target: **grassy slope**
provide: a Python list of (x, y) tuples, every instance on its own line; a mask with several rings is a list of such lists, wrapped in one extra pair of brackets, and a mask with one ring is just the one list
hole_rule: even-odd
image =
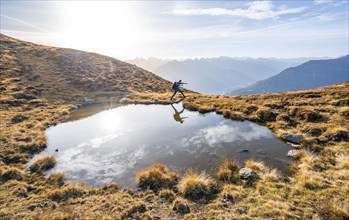
[[(250, 186), (239, 181), (233, 184), (221, 181), (216, 183), (220, 191), (205, 204), (200, 201), (182, 200), (189, 190), (182, 187), (198, 181), (201, 188), (205, 188), (205, 182), (213, 182), (208, 178), (195, 175), (180, 178), (180, 188), (174, 187), (172, 193), (159, 193), (148, 190), (119, 190), (114, 186), (97, 189), (87, 189), (80, 185), (62, 184), (62, 175), (57, 174), (46, 180), (41, 174), (30, 174), (23, 169), (26, 162), (31, 156), (45, 148), (45, 128), (62, 120), (70, 113), (66, 103), (80, 103), (82, 97), (87, 96), (101, 101), (108, 100), (111, 94), (130, 102), (154, 103), (167, 103), (170, 94), (165, 88), (171, 85), (148, 72), (144, 72), (149, 81), (139, 81), (130, 69), (143, 70), (120, 62), (121, 68), (115, 63), (114, 82), (103, 78), (111, 77), (108, 70), (97, 76), (101, 69), (95, 70), (95, 65), (87, 66), (87, 74), (80, 74), (85, 66), (80, 63), (79, 59), (101, 60), (114, 60), (103, 56), (71, 50), (67, 53), (74, 53), (76, 57), (71, 61), (61, 57), (63, 49), (40, 46), (1, 36), (1, 82), (0, 113), (1, 117), (0, 160), (0, 218), (39, 218), (44, 219), (61, 218), (151, 218), (160, 217), (176, 219), (186, 217), (199, 219), (221, 217), (244, 219), (257, 218), (309, 218), (332, 219), (348, 218), (349, 169), (348, 122), (349, 110), (348, 106), (349, 82), (323, 88), (297, 92), (235, 97), (211, 96), (196, 94), (190, 94), (183, 104), (188, 109), (204, 112), (215, 111), (222, 114), (226, 117), (241, 120), (246, 119), (258, 122), (267, 126), (280, 136), (285, 133), (297, 133), (303, 136), (302, 145), (305, 150), (299, 153), (299, 158), (292, 167), (294, 174), (289, 180), (280, 177), (275, 170), (271, 170), (259, 163), (250, 162), (245, 165), (259, 173), (260, 179)], [(188, 203), (191, 212), (184, 216), (172, 209), (172, 200), (167, 198), (174, 193), (176, 198), (173, 205)], [(85, 76), (95, 83), (85, 84)], [(167, 178), (162, 170), (159, 178)], [(147, 91), (146, 95), (139, 94), (142, 90)], [(51, 59), (59, 54), (59, 60)], [(118, 88), (109, 92), (110, 87)], [(99, 82), (105, 86), (98, 87)], [(124, 89), (127, 85), (127, 93)], [(108, 66), (106, 61), (104, 67)]]
[(13, 77), (20, 77), (22, 85), (27, 85), (34, 86), (41, 97), (43, 97), (52, 102), (61, 101), (65, 101), (80, 102), (86, 96), (97, 99), (97, 101), (105, 101), (109, 97), (117, 99), (130, 95), (134, 92), (159, 92), (170, 91), (171, 83), (153, 74), (134, 65), (129, 64), (107, 56), (70, 49), (66, 49), (44, 46), (18, 40), (8, 37), (4, 35), (0, 35), (1, 43), (2, 69), (7, 68), (9, 64), (14, 66), (10, 75)]

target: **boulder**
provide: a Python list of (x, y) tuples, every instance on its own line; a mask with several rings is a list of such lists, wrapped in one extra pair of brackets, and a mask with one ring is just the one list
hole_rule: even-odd
[(92, 104), (96, 102), (92, 99), (88, 97), (84, 97), (83, 101), (85, 105), (86, 104)]
[(124, 103), (128, 103), (128, 99), (127, 98), (123, 98), (119, 100), (119, 103), (126, 104)]
[(286, 134), (282, 136), (282, 140), (283, 139), (286, 141), (294, 143), (299, 144), (302, 138), (302, 136), (297, 134)]
[(76, 105), (74, 104), (69, 104), (68, 106), (70, 111), (73, 110), (80, 108)]
[(250, 151), (246, 149), (242, 149), (237, 152), (239, 153), (245, 153), (250, 154)]
[(287, 153), (287, 157), (289, 157), (296, 158), (298, 154), (298, 150), (291, 150)]
[(258, 176), (256, 172), (249, 168), (245, 168), (247, 167), (240, 169), (239, 174), (239, 178), (245, 180), (253, 180), (257, 178)]
[(287, 144), (291, 145), (291, 146), (296, 149), (300, 149), (303, 147), (301, 145), (292, 143), (291, 142), (287, 142)]

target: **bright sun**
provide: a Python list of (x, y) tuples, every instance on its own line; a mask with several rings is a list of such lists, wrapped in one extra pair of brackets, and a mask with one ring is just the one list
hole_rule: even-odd
[(113, 2), (109, 1), (99, 2), (83, 2), (79, 1), (75, 2), (65, 2), (60, 3), (65, 14), (60, 37), (65, 47), (75, 47), (73, 48), (94, 51), (101, 51), (107, 55), (116, 55), (118, 50), (124, 55), (126, 50), (137, 49), (142, 38), (141, 24), (137, 12), (135, 2)]

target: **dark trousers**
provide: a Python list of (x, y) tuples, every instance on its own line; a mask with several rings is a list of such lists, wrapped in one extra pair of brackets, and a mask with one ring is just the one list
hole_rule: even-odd
[(180, 90), (179, 89), (175, 89), (173, 95), (171, 96), (171, 100), (172, 100), (174, 96), (175, 96), (177, 92), (180, 92), (181, 93), (183, 97), (185, 97), (184, 93)]

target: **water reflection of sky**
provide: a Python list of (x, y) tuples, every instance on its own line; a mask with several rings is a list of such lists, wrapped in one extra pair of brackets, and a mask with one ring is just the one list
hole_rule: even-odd
[(206, 128), (200, 129), (198, 133), (194, 136), (189, 138), (183, 138), (181, 143), (185, 146), (198, 145), (205, 143), (212, 147), (218, 147), (223, 142), (227, 143), (237, 141), (246, 141), (257, 140), (261, 138), (272, 138), (273, 136), (271, 132), (267, 128), (259, 126), (255, 124), (251, 123), (245, 123), (235, 122), (237, 126), (232, 126), (232, 121), (225, 120), (218, 123), (218, 125), (213, 126)]
[[(221, 116), (213, 113), (202, 115), (196, 112), (184, 111), (180, 117), (186, 117), (183, 124), (174, 120), (174, 111), (170, 106), (154, 105), (130, 105), (101, 112), (86, 118), (61, 124), (47, 129), (46, 133), (49, 147), (41, 154), (48, 155), (54, 154), (57, 158), (58, 163), (54, 170), (56, 172), (65, 172), (70, 181), (86, 181), (89, 186), (97, 186), (115, 180), (125, 186), (132, 186), (134, 182), (134, 176), (136, 172), (158, 162), (180, 169), (186, 169), (191, 168), (208, 171), (218, 166), (225, 158), (243, 160), (250, 158), (255, 158), (263, 160), (275, 167), (285, 166), (286, 161), (285, 156), (290, 148), (281, 142), (266, 128), (250, 122), (237, 122), (226, 120)], [(247, 149), (252, 153), (249, 155), (241, 155), (237, 152), (242, 149)], [(257, 151), (261, 149), (269, 154), (260, 159)], [(175, 105), (179, 112), (183, 109), (180, 105)], [(59, 151), (55, 152), (56, 147)]]

